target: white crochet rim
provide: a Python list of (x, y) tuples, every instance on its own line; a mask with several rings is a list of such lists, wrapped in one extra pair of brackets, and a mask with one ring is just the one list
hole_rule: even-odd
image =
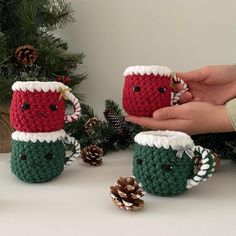
[(137, 74), (144, 75), (144, 74), (149, 75), (154, 74), (156, 77), (157, 75), (164, 76), (171, 76), (172, 72), (168, 67), (160, 66), (129, 66), (124, 72), (124, 77), (131, 75), (139, 75)]
[(34, 143), (38, 142), (44, 142), (44, 141), (48, 143), (50, 142), (54, 142), (58, 140), (60, 141), (64, 139), (67, 135), (65, 131), (63, 130), (57, 130), (59, 131), (52, 132), (48, 132), (42, 133), (44, 132), (35, 133), (31, 133), (16, 131), (12, 133), (12, 139), (16, 141), (28, 142), (30, 141)]
[(187, 146), (190, 148), (194, 148), (194, 143), (190, 136), (185, 133), (176, 131), (171, 131), (165, 130), (167, 131), (149, 131), (141, 132), (136, 135), (134, 139), (136, 143), (140, 145), (153, 147), (169, 149), (170, 147), (174, 150), (179, 150)]
[(60, 82), (50, 82), (32, 81), (27, 81), (21, 82), (23, 81), (16, 81), (12, 86), (12, 90), (15, 91), (22, 91), (24, 92), (28, 91), (32, 92), (36, 91), (41, 92), (48, 92), (49, 90), (53, 92), (60, 92), (61, 90), (65, 90), (69, 89), (69, 87)]

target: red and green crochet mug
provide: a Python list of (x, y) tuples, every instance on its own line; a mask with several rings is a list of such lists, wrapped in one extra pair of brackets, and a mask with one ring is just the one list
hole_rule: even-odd
[[(69, 88), (62, 83), (58, 82), (44, 82), (34, 81), (20, 82), (20, 81), (13, 84), (12, 88), (13, 92), (13, 97), (11, 106), (10, 117), (11, 122), (14, 128), (19, 131), (26, 132), (50, 132), (58, 130), (63, 129), (65, 122), (71, 122), (79, 118), (81, 108), (78, 99), (71, 93)], [(74, 107), (74, 114), (66, 114), (65, 107), (65, 100), (70, 100)]]
[[(177, 104), (180, 99), (181, 95), (188, 90), (187, 85), (184, 81), (178, 78), (168, 67), (160, 66), (132, 66), (127, 68), (124, 72), (124, 77), (125, 79), (123, 91), (123, 98), (122, 100), (124, 109), (128, 114), (138, 116), (151, 117), (154, 111), (163, 107), (170, 106)], [(173, 88), (175, 83), (180, 83), (182, 86), (182, 90), (178, 92), (174, 92)]]

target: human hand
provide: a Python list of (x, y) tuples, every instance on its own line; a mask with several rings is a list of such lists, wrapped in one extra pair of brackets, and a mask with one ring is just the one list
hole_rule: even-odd
[(188, 85), (189, 91), (184, 94), (181, 98), (181, 103), (185, 103), (191, 101), (199, 101), (208, 102), (212, 104), (222, 105), (236, 96), (236, 65), (216, 65), (214, 66), (209, 66), (196, 70), (188, 72), (182, 73), (177, 73), (177, 76), (185, 81)]
[(154, 112), (153, 117), (139, 117), (130, 115), (126, 116), (126, 121), (135, 123), (141, 126), (155, 130), (170, 130), (181, 131), (186, 133), (190, 135), (207, 133), (218, 132), (230, 132), (234, 130), (228, 117), (225, 105), (213, 105), (209, 103), (203, 102), (191, 102), (177, 106), (168, 107), (162, 108)]

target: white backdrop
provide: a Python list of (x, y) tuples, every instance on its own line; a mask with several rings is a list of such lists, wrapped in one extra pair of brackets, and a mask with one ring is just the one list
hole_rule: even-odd
[(94, 107), (99, 114), (104, 110), (104, 99), (111, 98), (121, 103), (123, 80), (122, 75), (125, 68), (130, 65), (164, 65), (169, 67), (175, 71), (184, 71), (200, 67), (209, 64), (231, 64), (236, 62), (236, 0), (199, 0), (195, 1), (191, 0), (85, 0), (71, 0), (74, 11), (76, 22), (59, 33), (68, 41), (71, 51), (84, 51), (86, 58), (84, 64), (80, 69), (81, 72), (87, 71), (89, 75), (89, 79), (83, 83), (81, 90), (87, 97), (86, 102)]

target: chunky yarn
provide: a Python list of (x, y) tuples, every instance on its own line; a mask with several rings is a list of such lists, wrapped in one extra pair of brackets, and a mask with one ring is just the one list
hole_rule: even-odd
[(184, 153), (182, 157), (180, 158), (175, 155), (177, 151), (173, 151), (170, 147), (169, 149), (143, 146), (136, 144), (134, 146), (133, 173), (138, 181), (142, 183), (144, 190), (150, 193), (162, 196), (172, 196), (177, 195), (183, 193), (186, 189), (187, 179), (192, 178), (194, 173), (194, 161), (191, 159)]
[[(211, 177), (215, 166), (214, 155), (212, 155), (210, 151), (200, 146), (195, 146), (190, 136), (182, 132), (170, 131), (149, 131), (145, 132), (141, 132), (135, 136), (134, 154), (133, 163), (133, 173), (138, 182), (142, 183), (144, 190), (152, 194), (163, 196), (174, 196), (180, 194), (206, 180)], [(201, 156), (201, 165), (199, 169), (195, 169), (195, 155)]]
[(123, 107), (126, 112), (131, 115), (142, 116), (150, 117), (154, 111), (158, 109), (163, 107), (170, 106), (171, 98), (170, 77), (156, 75), (150, 74), (152, 75), (141, 75), (130, 75), (126, 77), (123, 92)]
[[(181, 80), (174, 75), (169, 68), (161, 66), (133, 66), (126, 69), (124, 73), (125, 81), (123, 91), (123, 96), (122, 101), (124, 110), (131, 115), (151, 117), (154, 111), (163, 107), (170, 106), (177, 103), (181, 96), (183, 92), (187, 90), (187, 85)], [(172, 83), (181, 83), (183, 86), (183, 90), (177, 94), (172, 91)]]
[(65, 104), (64, 99), (59, 99), (61, 93), (48, 91), (47, 93), (34, 91), (35, 92), (25, 91), (27, 92), (18, 91), (14, 91), (12, 100), (10, 116), (11, 122), (14, 128), (19, 131), (30, 132), (49, 132), (59, 130), (64, 128)]
[(48, 142), (38, 142), (40, 141), (34, 143), (30, 141), (28, 142), (24, 142), (13, 140), (12, 148), (11, 167), (12, 172), (20, 179), (26, 182), (37, 183), (49, 181), (55, 177), (61, 174), (64, 168), (64, 165), (66, 161), (65, 154), (65, 147), (61, 141), (52, 142), (46, 143)]
[[(51, 132), (59, 130), (64, 128), (64, 122), (71, 122), (78, 119), (80, 115), (80, 105), (78, 99), (71, 93), (69, 88), (63, 84), (59, 82), (47, 82), (31, 81), (23, 82), (19, 81), (14, 83), (12, 87), (13, 93), (13, 97), (11, 107), (10, 117), (12, 125), (17, 131), (28, 132)], [(73, 105), (74, 109), (74, 113), (70, 114), (65, 114), (65, 99), (70, 100)]]

